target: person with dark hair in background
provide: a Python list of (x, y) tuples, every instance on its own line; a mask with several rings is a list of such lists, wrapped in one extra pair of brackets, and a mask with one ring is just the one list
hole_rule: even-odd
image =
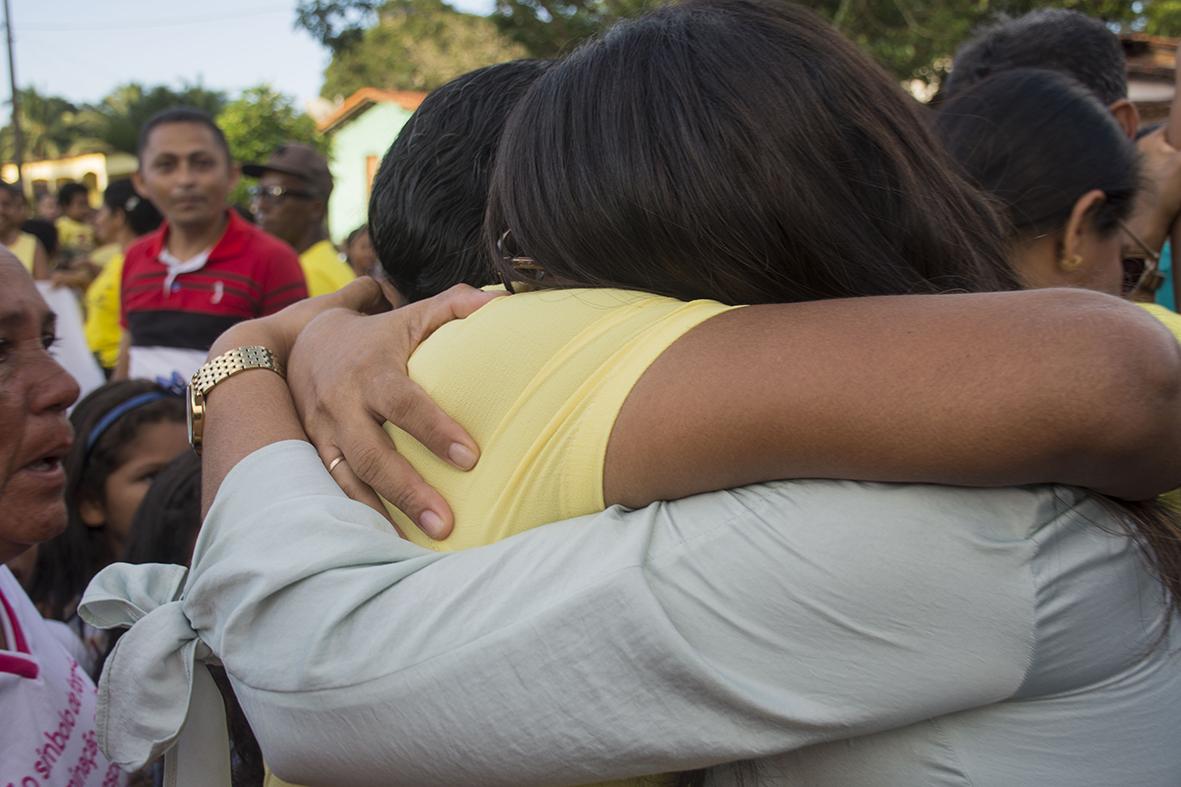
[(957, 49), (950, 72), (940, 91), (944, 98), (950, 99), (982, 80), (1008, 70), (1019, 68), (1040, 68), (1068, 74), (1093, 93), (1111, 112), (1127, 137), (1133, 137), (1139, 124), (1139, 114), (1134, 104), (1128, 99), (1125, 57), (1118, 36), (1102, 21), (1075, 10), (1053, 8), (1036, 10), (1014, 19), (1007, 18), (979, 30)]
[(189, 565), (201, 523), (201, 458), (195, 451), (184, 450), (157, 473), (137, 509), (131, 522), (121, 560), (132, 563), (170, 563), (182, 565)]
[(544, 60), (518, 60), (485, 67), (463, 75), (430, 92), (399, 133), (388, 150), (373, 181), (369, 209), (369, 234), (386, 277), (410, 303), (439, 293), (458, 283), (481, 286), (500, 281), (489, 263), (481, 241), (481, 230), (494, 157), (506, 119), (520, 97), (551, 64)]
[(56, 196), (50, 191), (46, 191), (37, 196), (35, 203), (35, 218), (52, 223), (61, 216), (61, 210)]
[(177, 393), (167, 391), (146, 380), (110, 382), (83, 398), (69, 416), (77, 438), (64, 461), (67, 480), (65, 489), (68, 523), (64, 533), (40, 545), (28, 593), (45, 617), (66, 622), (86, 645), (90, 659), (86, 666), (90, 671), (103, 651), (102, 637), (87, 629), (75, 615), (77, 602), (93, 575), (122, 556), (136, 511), (158, 472), (187, 448), (183, 400)]
[[(0, 564), (13, 560), (33, 546), (60, 533), (67, 523), (62, 494), (65, 478), (61, 462), (71, 443), (71, 430), (65, 412), (79, 394), (77, 384), (48, 353), (54, 339), (55, 320), (23, 265), (8, 252), (0, 252)], [(0, 565), (0, 737), (0, 784), (77, 785), (81, 787), (118, 787), (127, 783), (126, 777), (99, 752), (95, 718), (97, 699), (95, 686), (59, 637), (59, 631), (44, 620), (7, 567)]]
[(23, 230), (22, 225), (26, 218), (26, 201), (23, 193), (16, 184), (0, 183), (0, 243), (7, 247), (25, 267), (36, 280), (47, 280), (51, 274), (50, 258), (46, 248), (36, 236)]
[[(999, 72), (955, 93), (940, 108), (933, 122), (937, 136), (968, 177), (995, 200), (1007, 219), (1011, 262), (1024, 287), (1075, 286), (1118, 295), (1130, 294), (1152, 271), (1142, 266), (1125, 268), (1125, 249), (1139, 245), (1127, 225), (1140, 187), (1140, 167), (1136, 148), (1094, 93), (1064, 73), (1041, 69), (1019, 68)], [(1141, 304), (1161, 320), (1181, 339), (1181, 316), (1152, 304)]]
[(58, 233), (60, 252), (64, 267), (68, 268), (77, 260), (85, 259), (95, 247), (95, 237), (94, 228), (90, 222), (91, 214), (88, 190), (82, 183), (68, 182), (59, 189), (57, 197), (62, 214), (54, 221)]
[(244, 164), (241, 169), (245, 175), (259, 179), (259, 184), (252, 189), (252, 208), (260, 227), (289, 245), (298, 253), (310, 297), (334, 292), (354, 278), (352, 271), (340, 256), (328, 237), (326, 222), (328, 201), (333, 188), (333, 179), (324, 156), (310, 146), (300, 143), (288, 142), (276, 149), (265, 163)]
[[(1145, 162), (1141, 172), (1150, 182), (1140, 193), (1128, 225), (1150, 256), (1160, 253), (1181, 210), (1181, 152), (1166, 140), (1164, 127), (1145, 135), (1138, 134), (1139, 114), (1127, 93), (1126, 59), (1118, 36), (1102, 21), (1077, 11), (1064, 9), (1042, 9), (983, 28), (957, 50), (951, 71), (940, 91), (940, 102), (949, 100), (984, 79), (1014, 68), (1039, 68), (1065, 73), (1089, 90), (1107, 108), (1126, 137), (1135, 141)], [(1175, 309), (1180, 281), (1175, 279), (1158, 293), (1158, 300)]]
[(102, 270), (86, 290), (84, 301), (86, 309), (85, 333), (88, 345), (108, 375), (113, 372), (117, 362), (123, 334), (120, 322), (120, 286), (126, 250), (139, 238), (157, 229), (164, 219), (151, 202), (137, 194), (130, 179), (111, 181), (104, 193), (103, 203), (95, 218), (97, 238), (104, 244), (113, 244), (117, 250), (107, 261)]
[(349, 233), (345, 242), (345, 252), (346, 260), (356, 276), (370, 275), (376, 272), (381, 273), (378, 269), (378, 259), (369, 232), (368, 224), (363, 224)]
[(121, 285), (121, 317), (126, 331), (115, 376), (163, 379), (169, 386), (174, 378), (185, 380), (199, 367), (210, 344), (223, 331), (237, 321), (270, 314), (308, 295), (297, 255), (285, 244), (242, 220), (227, 204), (228, 195), (239, 178), (223, 133), (206, 113), (192, 108), (173, 108), (157, 114), (144, 125), (139, 134), (139, 170), (132, 176), (137, 192), (151, 201), (165, 218), (164, 226), (132, 245), (126, 252)]

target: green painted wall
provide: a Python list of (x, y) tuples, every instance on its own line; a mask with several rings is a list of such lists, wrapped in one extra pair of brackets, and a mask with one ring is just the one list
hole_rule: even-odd
[(393, 103), (372, 104), (332, 133), (330, 167), (334, 180), (334, 188), (329, 205), (329, 230), (333, 241), (341, 243), (350, 231), (366, 221), (369, 192), (367, 177), (367, 158), (376, 155), (378, 163), (412, 113)]

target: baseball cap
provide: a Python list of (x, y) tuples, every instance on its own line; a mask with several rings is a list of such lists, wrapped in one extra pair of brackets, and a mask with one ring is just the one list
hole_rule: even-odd
[(327, 199), (333, 188), (333, 179), (324, 156), (310, 146), (302, 143), (288, 142), (278, 147), (263, 164), (255, 163), (244, 164), (241, 169), (244, 174), (251, 177), (260, 177), (269, 171), (291, 175), (300, 178), (309, 184), (321, 198)]

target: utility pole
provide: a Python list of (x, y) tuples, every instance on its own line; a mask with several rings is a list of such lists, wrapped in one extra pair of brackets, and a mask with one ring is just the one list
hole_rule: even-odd
[(4, 18), (7, 46), (7, 53), (10, 79), (11, 101), (12, 112), (11, 121), (13, 133), (14, 153), (14, 161), (17, 173), (16, 185), (23, 188), (22, 183), (23, 149), (23, 136), (20, 124), (19, 99), (15, 73), (13, 39), (10, 5), (10, 0), (3, 0), (4, 6)]

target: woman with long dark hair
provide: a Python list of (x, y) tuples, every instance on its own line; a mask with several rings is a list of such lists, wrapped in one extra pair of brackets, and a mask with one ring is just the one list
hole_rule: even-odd
[[(825, 482), (769, 484), (597, 516), (443, 559), (393, 539), (377, 515), (341, 497), (331, 479), (372, 476), (373, 450), (312, 453), (279, 374), (252, 370), (197, 385), (206, 490), (218, 493), (188, 576), (162, 570), (101, 575), (91, 591), (95, 614), (117, 623), (137, 617), (103, 612), (158, 580), (160, 604), (120, 642), (132, 655), (112, 668), (108, 685), (133, 688), (145, 664), (172, 663), (176, 691), (204, 640), (223, 662), (271, 764), (282, 777), (340, 783), (426, 782), (563, 783), (653, 773), (761, 757), (773, 779), (820, 784), (924, 784), (943, 777), (981, 785), (1126, 780), (1165, 785), (1181, 764), (1162, 737), (1180, 721), (1181, 677), (1171, 659), (1175, 540), (1149, 541), (1159, 577), (1130, 528), (1170, 525), (1118, 515), (1086, 492), (1055, 487), (980, 491)], [(997, 485), (1061, 480), (1136, 499), (1177, 483), (1176, 413), (1178, 346), (1136, 307), (1090, 292), (983, 292), (1017, 287), (1005, 256), (1003, 221), (948, 162), (907, 97), (849, 43), (806, 11), (778, 3), (724, 0), (670, 6), (618, 27), (547, 71), (523, 98), (501, 141), (485, 227), (512, 295), (432, 333), (445, 316), (465, 316), (489, 297), (471, 293), (374, 318), (395, 369), (424, 336), (409, 372), (470, 428), (483, 453), (437, 422), (396, 436), (408, 460), (453, 503), (457, 538), (484, 542), (564, 516), (799, 475)], [(215, 368), (278, 370), (337, 360), (305, 346), (305, 332), (359, 318), (323, 313), (329, 306), (376, 307), (377, 286), (362, 281), (333, 298), (233, 328), (214, 345)], [(405, 497), (399, 525), (443, 533), (439, 499)], [(164, 751), (181, 727), (116, 735), (114, 750), (131, 755)], [(152, 687), (122, 701), (143, 720), (151, 714)], [(163, 646), (149, 637), (162, 626), (185, 633), (182, 645)], [(388, 369), (368, 369), (375, 390), (397, 380)]]

